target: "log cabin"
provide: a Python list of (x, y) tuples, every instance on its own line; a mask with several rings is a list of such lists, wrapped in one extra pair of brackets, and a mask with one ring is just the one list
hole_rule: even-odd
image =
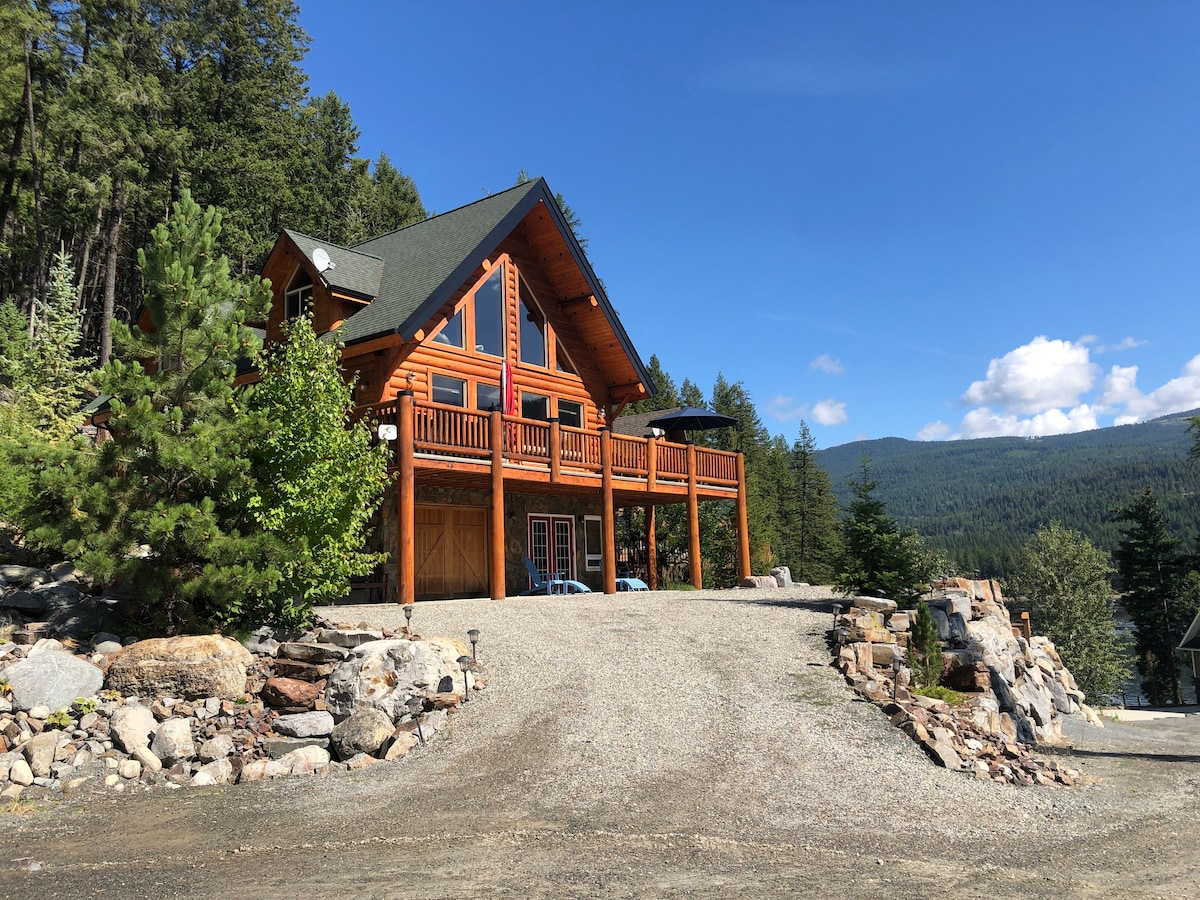
[(617, 435), (609, 426), (627, 403), (650, 397), (655, 387), (545, 180), (537, 179), (348, 248), (284, 229), (261, 272), (273, 285), (273, 303), (266, 329), (267, 342), (280, 339), (283, 321), (312, 310), (314, 329), (338, 336), (346, 374), (354, 376), (357, 413), (377, 421), (380, 438), (392, 441), (395, 475), (376, 521), (375, 548), (391, 553), (383, 579), (389, 598), (401, 601), (468, 596), (502, 598), (530, 587), (526, 556), (543, 573), (555, 573), (611, 594), (618, 589), (614, 519), (617, 509), (636, 505), (646, 509), (649, 586), (656, 586), (654, 511), (658, 504), (685, 503), (689, 514), (689, 579), (701, 587), (698, 503), (712, 499), (735, 502), (740, 576), (749, 575), (745, 474), (742, 455), (649, 437)]

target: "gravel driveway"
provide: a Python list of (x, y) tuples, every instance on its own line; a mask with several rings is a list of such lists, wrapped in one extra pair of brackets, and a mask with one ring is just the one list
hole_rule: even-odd
[[(149, 896), (574, 897), (711, 896), (1200, 896), (1200, 717), (1159, 736), (1152, 727), (1070, 725), (1076, 766), (1104, 780), (1085, 789), (1020, 788), (976, 781), (935, 767), (871, 705), (855, 700), (828, 664), (829, 591), (798, 589), (462, 601), (418, 604), (412, 623), (418, 632), (461, 636), (478, 626), (488, 685), (454, 719), (448, 734), (402, 761), (326, 777), (173, 792), (163, 790), (0, 818), (0, 893), (13, 897)], [(402, 625), (397, 606), (337, 607), (332, 616), (348, 624)]]

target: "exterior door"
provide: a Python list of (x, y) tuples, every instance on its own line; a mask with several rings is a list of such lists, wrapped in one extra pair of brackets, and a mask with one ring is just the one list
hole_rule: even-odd
[(488, 595), (487, 540), (487, 510), (483, 508), (424, 506), (415, 507), (415, 558), (416, 570), (414, 584), (416, 596), (423, 599), (462, 597), (482, 597)]
[(559, 573), (570, 579), (576, 579), (574, 520), (574, 516), (561, 516), (536, 514), (529, 517), (529, 556), (541, 573)]

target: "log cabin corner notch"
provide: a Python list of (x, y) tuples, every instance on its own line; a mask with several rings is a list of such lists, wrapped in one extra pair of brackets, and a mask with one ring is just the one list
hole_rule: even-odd
[[(495, 600), (527, 588), (526, 555), (543, 571), (558, 572), (610, 593), (616, 590), (614, 518), (617, 507), (644, 506), (650, 523), (656, 504), (687, 503), (692, 550), (698, 548), (698, 501), (735, 500), (739, 530), (745, 534), (745, 481), (738, 454), (611, 432), (607, 426), (625, 404), (651, 396), (654, 384), (544, 180), (538, 179), (348, 248), (284, 229), (261, 272), (273, 285), (273, 305), (265, 328), (268, 341), (280, 339), (282, 323), (311, 305), (315, 329), (341, 339), (343, 366), (358, 377), (355, 400), (361, 413), (396, 426), (394, 471), (399, 475), (384, 502), (374, 541), (391, 555), (386, 577), (402, 603), (419, 598), (490, 595)], [(749, 574), (749, 559), (739, 553), (739, 573)], [(699, 588), (699, 560), (690, 569)]]

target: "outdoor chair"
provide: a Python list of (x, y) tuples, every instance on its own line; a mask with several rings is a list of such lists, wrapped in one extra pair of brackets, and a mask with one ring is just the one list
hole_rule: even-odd
[(530, 557), (526, 556), (524, 561), (533, 585), (530, 589), (521, 592), (519, 596), (581, 593), (592, 592), (588, 586), (578, 581), (567, 579), (563, 573), (546, 573), (544, 577)]

